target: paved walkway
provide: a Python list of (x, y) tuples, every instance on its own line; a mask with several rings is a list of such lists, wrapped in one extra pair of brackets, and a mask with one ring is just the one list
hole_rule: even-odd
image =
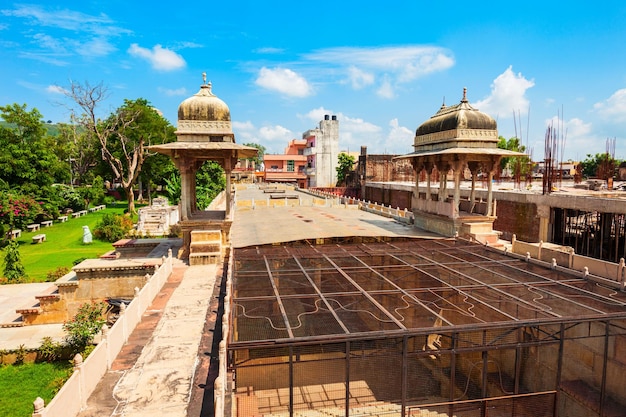
[[(21, 314), (16, 313), (16, 309), (30, 307), (36, 304), (35, 296), (49, 292), (50, 289), (54, 287), (54, 283), (47, 282), (43, 283), (31, 283), (4, 285), (0, 285), (0, 325), (14, 325), (22, 322)], [(18, 327), (0, 327), (0, 350), (7, 350), (14, 349), (22, 345), (28, 348), (38, 348), (41, 344), (42, 339), (47, 336), (59, 341), (63, 339), (65, 334), (61, 324), (50, 324), (48, 325), (42, 325)]]
[(221, 267), (214, 265), (188, 267), (179, 265), (144, 315), (141, 322), (131, 335), (128, 342), (113, 363), (112, 368), (104, 377), (88, 401), (88, 408), (79, 414), (80, 417), (111, 416), (185, 417), (196, 384), (194, 378), (198, 363), (197, 356), (202, 344), (208, 308), (212, 300), (216, 276), (221, 276)]
[[(257, 206), (253, 209), (249, 206), (237, 208), (231, 230), (231, 241), (234, 248), (307, 239), (338, 237), (367, 236), (411, 237), (422, 238), (441, 238), (441, 235), (419, 229), (409, 224), (405, 224), (392, 219), (358, 209), (356, 205), (340, 205), (328, 206), (307, 204), (306, 200), (312, 200), (312, 196), (306, 193), (297, 191), (289, 191), (290, 194), (297, 194), (304, 203), (300, 206), (290, 207), (283, 206), (277, 207)], [(248, 200), (265, 198), (260, 190), (252, 188), (237, 192), (237, 200)]]

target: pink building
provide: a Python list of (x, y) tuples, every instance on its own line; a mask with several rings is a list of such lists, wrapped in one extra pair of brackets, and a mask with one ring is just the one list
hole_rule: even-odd
[(306, 165), (307, 167), (307, 158), (304, 154), (304, 150), (307, 144), (307, 139), (292, 139), (285, 149), (285, 154), (265, 154), (263, 159), (265, 168), (264, 173), (264, 182), (296, 183), (300, 188), (306, 188), (307, 184)]

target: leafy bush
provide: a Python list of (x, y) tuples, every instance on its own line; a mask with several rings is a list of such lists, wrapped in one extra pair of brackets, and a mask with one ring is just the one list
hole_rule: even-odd
[(47, 336), (42, 339), (42, 343), (39, 349), (39, 353), (44, 360), (48, 362), (52, 362), (56, 361), (60, 359), (62, 355), (64, 347), (62, 343), (55, 342), (51, 337)]
[(107, 306), (104, 302), (83, 303), (79, 308), (77, 313), (71, 320), (64, 323), (63, 328), (67, 334), (65, 339), (67, 346), (73, 350), (73, 353), (84, 353), (87, 346), (92, 342), (94, 337), (102, 328), (106, 321), (104, 316)]
[(62, 201), (62, 206), (68, 208), (72, 209), (74, 211), (79, 211), (85, 209), (85, 202), (83, 198), (78, 191), (71, 187), (64, 185), (60, 184), (55, 186), (56, 189), (59, 196)]
[(67, 274), (70, 270), (68, 267), (58, 267), (54, 270), (50, 271), (46, 274), (46, 281), (49, 282), (53, 282)]
[(15, 240), (11, 240), (5, 249), (4, 269), (3, 272), (4, 276), (9, 283), (16, 283), (21, 282), (22, 279), (26, 277), (26, 273), (20, 257), (19, 248), (19, 243)]
[(94, 235), (97, 239), (108, 242), (114, 242), (123, 238), (126, 237), (133, 226), (132, 220), (127, 216), (122, 216), (109, 213), (105, 213), (102, 218), (102, 219), (96, 226), (94, 230)]

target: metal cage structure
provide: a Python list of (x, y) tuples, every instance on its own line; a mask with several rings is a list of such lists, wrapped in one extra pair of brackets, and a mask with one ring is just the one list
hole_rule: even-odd
[(561, 268), (554, 268), (462, 239), (400, 239), (381, 242), (341, 243), (316, 245), (305, 242), (234, 249), (231, 326), (228, 343), (229, 367), (233, 375), (233, 416), (464, 416), (619, 416), (626, 399), (622, 389), (626, 381), (626, 294)]

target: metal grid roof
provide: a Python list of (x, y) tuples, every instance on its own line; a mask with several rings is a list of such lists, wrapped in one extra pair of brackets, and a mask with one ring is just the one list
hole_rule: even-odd
[(576, 275), (543, 267), (481, 245), (457, 239), (424, 240), (410, 239), (376, 243), (319, 245), (261, 246), (235, 249), (234, 257), (231, 347), (271, 343), (283, 343), (362, 338), (368, 335), (432, 333), (433, 327), (455, 328), (469, 330), (510, 324), (569, 321), (576, 319), (626, 318), (626, 294), (607, 288)]

